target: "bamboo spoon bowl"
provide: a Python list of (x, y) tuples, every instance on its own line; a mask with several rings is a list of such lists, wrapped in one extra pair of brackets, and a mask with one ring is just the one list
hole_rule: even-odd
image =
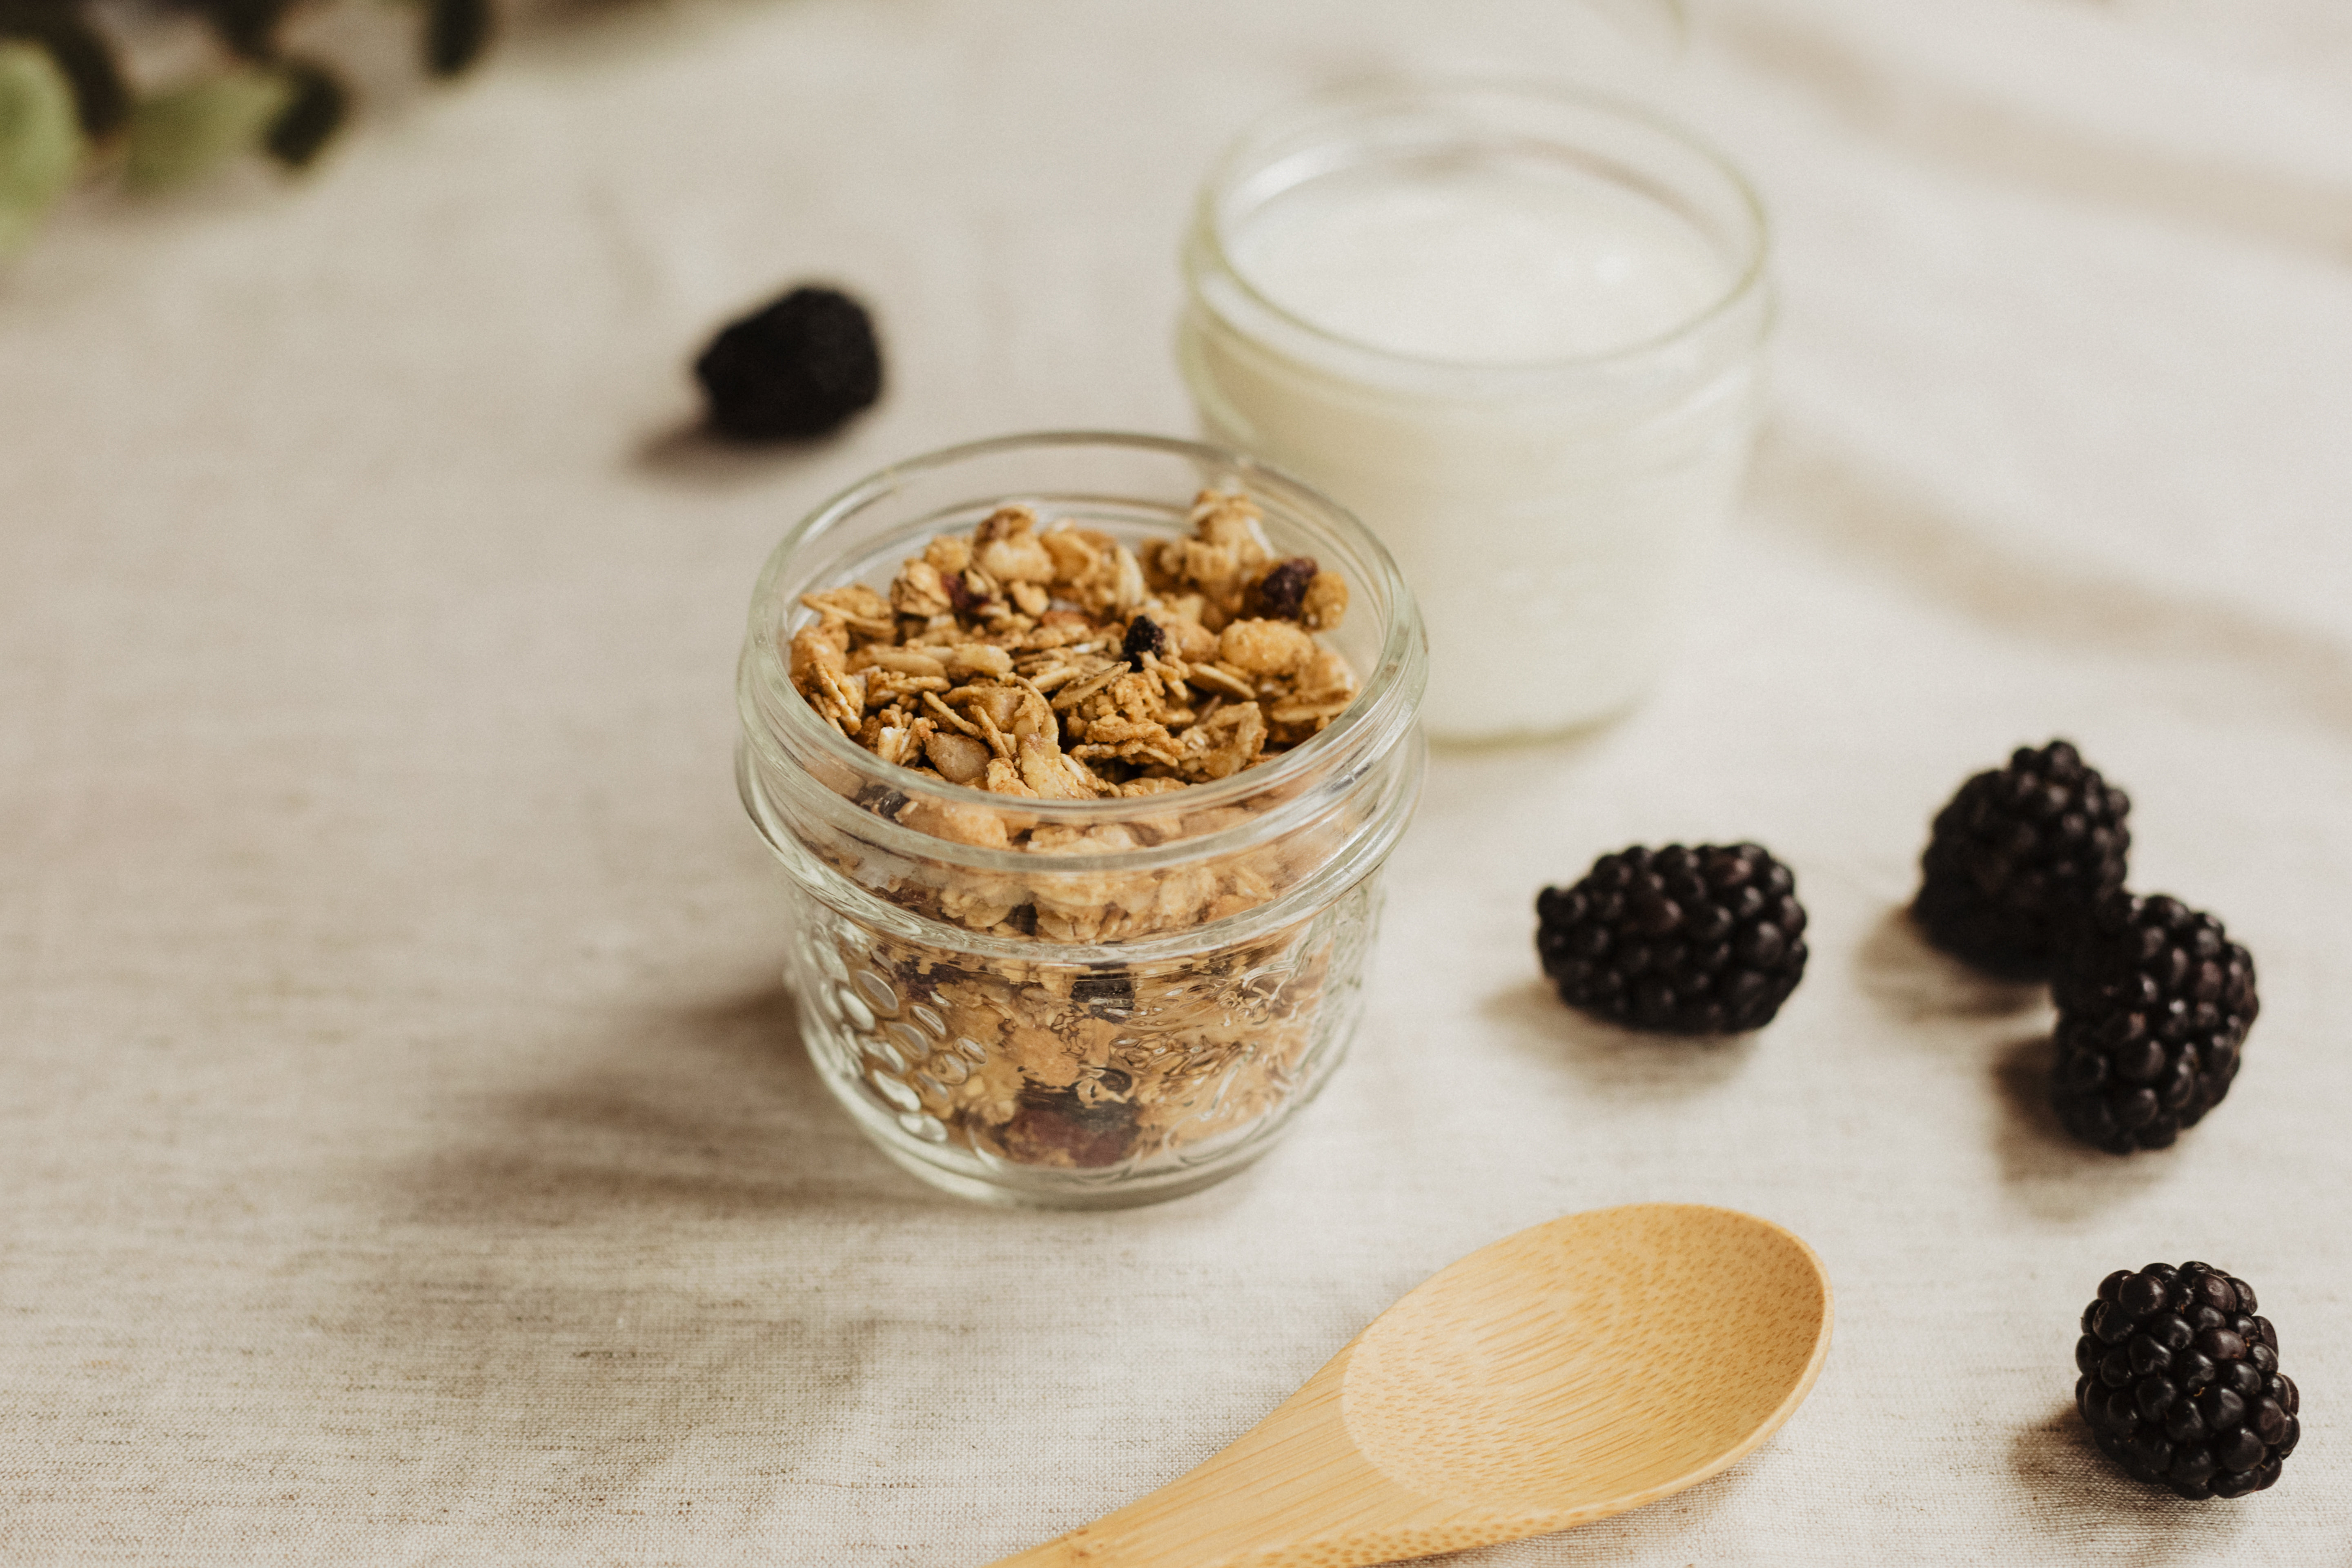
[(1135, 1503), (992, 1568), (1353, 1568), (1558, 1531), (1652, 1502), (1717, 1474), (1765, 1442), (1807, 1395), (1827, 1355), (1832, 1319), (1831, 1286), (1816, 1255), (1790, 1231), (1746, 1214), (1692, 1205), (1638, 1205), (1573, 1215), (1520, 1232), (1461, 1258), (1397, 1301), (1254, 1429), (1183, 1477)]

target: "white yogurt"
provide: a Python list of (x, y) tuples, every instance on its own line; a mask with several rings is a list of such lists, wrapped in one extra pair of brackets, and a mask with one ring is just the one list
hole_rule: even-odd
[(1753, 432), (1759, 347), (1767, 311), (1760, 275), (1761, 228), (1744, 187), (1717, 159), (1654, 122), (1586, 99), (1496, 89), (1391, 94), (1369, 116), (1360, 95), (1333, 126), (1278, 126), (1241, 149), (1211, 184), (1187, 261), (1193, 297), (1180, 346), (1188, 379), (1211, 436), (1291, 470), (1360, 513), (1395, 554), (1429, 626), (1433, 671), (1423, 720), (1437, 736), (1465, 739), (1554, 732), (1622, 711), (1649, 686), (1666, 651), (1694, 565), (1735, 494)]
[(1393, 353), (1459, 363), (1507, 365), (1609, 353), (1667, 333), (1723, 296), (1731, 281), (1723, 254), (1685, 219), (1642, 194), (1571, 163), (1504, 154), (1481, 160), (1379, 164), (1340, 172), (1284, 192), (1257, 211), (1232, 242), (1238, 272), (1276, 305), (1327, 332)]

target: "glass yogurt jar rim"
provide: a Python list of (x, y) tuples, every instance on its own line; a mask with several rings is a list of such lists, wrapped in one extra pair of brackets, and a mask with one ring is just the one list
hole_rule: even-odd
[[(1571, 381), (1617, 372), (1702, 335), (1732, 318), (1767, 289), (1770, 226), (1761, 199), (1746, 176), (1715, 147), (1673, 121), (1633, 100), (1576, 86), (1534, 79), (1478, 75), (1377, 78), (1327, 89), (1278, 108), (1255, 121), (1218, 156), (1197, 196), (1192, 228), (1184, 250), (1184, 270), (1194, 299), (1218, 310), (1203, 281), (1214, 277), (1283, 330), (1364, 365), (1406, 374), (1461, 377), (1476, 387)], [(1319, 127), (1328, 132), (1319, 158), (1250, 201), (1252, 210), (1281, 193), (1346, 169), (1381, 162), (1383, 155), (1334, 156), (1336, 143), (1384, 111), (1469, 103), (1482, 98), (1567, 108), (1633, 123), (1696, 158), (1731, 194), (1743, 224), (1734, 276), (1717, 298), (1664, 331), (1601, 352), (1517, 361), (1463, 360), (1388, 349), (1328, 328), (1289, 309), (1263, 291), (1234, 258), (1224, 211), (1236, 193), (1318, 151), (1307, 144), (1269, 160), (1269, 151)], [(1500, 132), (1466, 127), (1457, 144), (1466, 148), (1557, 145), (1528, 132)], [(1600, 165), (1689, 217), (1688, 205), (1612, 158), (1595, 156)]]
[[(755, 586), (737, 689), (744, 744), (796, 790), (793, 803), (892, 854), (988, 872), (1132, 874), (1213, 859), (1294, 829), (1318, 816), (1400, 746), (1408, 744), (1425, 671), (1425, 642), (1416, 605), (1392, 558), (1365, 525), (1319, 491), (1264, 463), (1221, 447), (1165, 437), (1084, 430), (1023, 434), (962, 444), (898, 462), (842, 491), (804, 517), (773, 548)], [(1154, 451), (1234, 475), (1252, 500), (1272, 501), (1323, 522), (1349, 553), (1349, 574), (1369, 573), (1370, 581), (1355, 583), (1358, 608), (1379, 607), (1386, 616), (1375, 667), (1360, 673), (1360, 694), (1328, 727), (1272, 760), (1229, 776), (1160, 795), (1073, 801), (1009, 797), (970, 786), (920, 777), (857, 746), (818, 714), (791, 684), (783, 646), (799, 601), (779, 602), (782, 585), (807, 547), (866, 506), (923, 477), (975, 458), (1070, 446)], [(1014, 810), (1041, 823), (1084, 828), (1145, 816), (1208, 811), (1288, 789), (1292, 796), (1225, 827), (1133, 850), (1080, 856), (982, 847), (934, 836), (866, 809), (814, 775), (803, 757), (874, 785), (991, 811)], [(764, 836), (779, 830), (777, 807), (746, 755), (738, 775), (748, 804)], [(1007, 942), (1009, 951), (1036, 954), (1042, 943), (970, 935), (958, 941)], [(1026, 499), (1018, 491), (966, 503)], [(1040, 500), (1071, 500), (1048, 488), (1037, 492)], [(1261, 910), (1289, 906), (1287, 895)], [(1149, 943), (1114, 943), (1127, 952)]]

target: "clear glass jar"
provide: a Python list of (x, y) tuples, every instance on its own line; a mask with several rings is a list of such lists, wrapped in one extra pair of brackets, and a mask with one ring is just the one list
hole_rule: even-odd
[[(805, 1044), (827, 1087), (886, 1153), (934, 1185), (983, 1202), (1110, 1208), (1171, 1197), (1221, 1180), (1256, 1158), (1322, 1085), (1350, 1037), (1379, 905), (1375, 874), (1409, 818), (1423, 765), (1415, 717), (1424, 677), (1423, 638), (1412, 599), (1379, 542), (1328, 499), (1253, 461), (1188, 442), (1108, 434), (1055, 434), (993, 440), (919, 458), (872, 477), (816, 510), (777, 545), (756, 587), (740, 672), (739, 782), (748, 811), (787, 872), (793, 912), (788, 968)], [(1229, 777), (1135, 799), (1013, 800), (885, 763), (820, 717), (790, 682), (789, 640), (812, 617), (800, 595), (859, 581), (878, 589), (934, 536), (968, 530), (1007, 500), (1132, 542), (1182, 533), (1198, 490), (1244, 491), (1277, 555), (1311, 555), (1352, 590), (1347, 618), (1325, 637), (1359, 676), (1360, 694), (1321, 733)]]
[[(1178, 357), (1209, 438), (1294, 472), (1361, 516), (1395, 554), (1428, 625), (1433, 668), (1423, 725), (1440, 740), (1550, 734), (1615, 715), (1639, 700), (1663, 665), (1702, 553), (1736, 498), (1760, 406), (1760, 351), (1770, 317), (1763, 214), (1752, 190), (1725, 159), (1648, 112), (1563, 88), (1461, 84), (1362, 87), (1292, 105), (1249, 131), (1207, 178), (1183, 254), (1190, 301), (1179, 331)], [(1542, 683), (1493, 680), (1496, 655), (1548, 675)]]

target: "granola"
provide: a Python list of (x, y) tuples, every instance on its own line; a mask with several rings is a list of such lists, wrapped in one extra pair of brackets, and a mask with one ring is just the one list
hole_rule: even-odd
[[(1309, 739), (1342, 713), (1358, 691), (1353, 670), (1314, 636), (1339, 626), (1349, 599), (1345, 580), (1307, 557), (1276, 558), (1260, 532), (1258, 509), (1241, 495), (1202, 491), (1190, 514), (1193, 537), (1154, 540), (1139, 553), (1106, 532), (1060, 522), (1044, 529), (1029, 506), (1000, 506), (968, 536), (941, 535), (903, 563), (886, 594), (855, 583), (803, 595), (816, 617), (792, 635), (788, 669), (794, 687), (820, 715), (874, 754), (920, 775), (1019, 799), (1086, 799), (1146, 795), (1232, 776)], [(910, 824), (950, 838), (976, 831), (990, 847), (1031, 847), (1031, 832), (995, 816), (1005, 841), (971, 815), (939, 809)]]
[[(806, 847), (885, 900), (954, 928), (1037, 943), (1037, 959), (1012, 961), (884, 932), (835, 910), (806, 910), (803, 983), (826, 1025), (819, 1052), (919, 1136), (1023, 1166), (1130, 1169), (1208, 1139), (1248, 1132), (1299, 1097), (1349, 1017), (1372, 893), (1362, 884), (1280, 929), (1157, 963), (1067, 962), (1051, 944), (1110, 944), (1199, 928), (1267, 903), (1325, 864), (1362, 824), (1352, 804), (1269, 840), (1136, 872), (1090, 868), (1089, 860), (1213, 834), (1253, 820), (1276, 796), (1188, 809), (1188, 790), (1254, 770), (1327, 729), (1358, 695), (1349, 662), (1318, 637), (1341, 625), (1349, 595), (1339, 574), (1270, 549), (1246, 497), (1204, 490), (1188, 515), (1192, 532), (1130, 545), (1105, 531), (1041, 520), (1027, 505), (1001, 505), (967, 535), (940, 535), (903, 563), (885, 591), (858, 583), (807, 594), (787, 651), (792, 685), (818, 715), (874, 756), (913, 775), (900, 791), (869, 784), (856, 797), (866, 809), (946, 843), (937, 860), (879, 858), (856, 841), (806, 836)], [(1112, 821), (1056, 822), (1022, 804), (1117, 799), (1139, 803)], [(959, 864), (952, 846), (1024, 852), (1034, 864), (1016, 874)], [(922, 783), (962, 784), (1001, 800), (946, 799)]]

